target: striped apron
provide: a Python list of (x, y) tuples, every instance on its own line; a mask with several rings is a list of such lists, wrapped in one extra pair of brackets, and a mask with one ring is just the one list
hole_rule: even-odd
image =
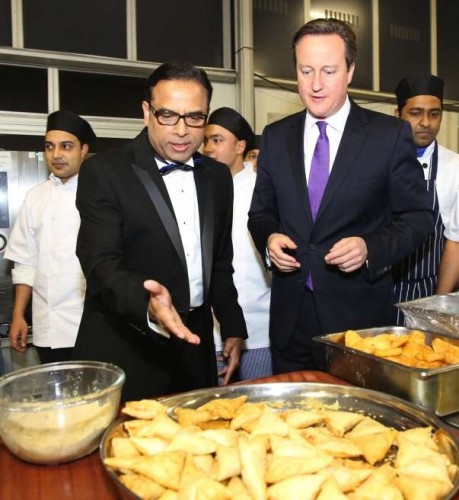
[[(428, 195), (435, 218), (435, 230), (427, 240), (417, 250), (394, 267), (394, 292), (395, 302), (404, 302), (433, 295), (436, 287), (440, 260), (443, 251), (444, 243), (444, 226), (440, 214), (436, 189), (435, 185), (436, 181), (438, 162), (438, 147), (436, 143), (430, 162), (428, 179), (426, 180)], [(398, 309), (396, 325), (404, 325), (404, 320), (403, 313)]]

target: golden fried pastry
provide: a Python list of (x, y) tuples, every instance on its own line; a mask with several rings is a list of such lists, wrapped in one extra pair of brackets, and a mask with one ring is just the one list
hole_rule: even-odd
[(325, 480), (325, 477), (318, 474), (314, 475), (302, 475), (289, 478), (270, 486), (268, 489), (268, 494), (267, 498), (271, 500), (284, 500), (288, 499), (303, 500), (314, 500), (319, 492), (321, 487)]
[[(387, 427), (373, 418), (331, 406), (324, 408), (307, 402), (304, 409), (275, 409), (263, 403), (249, 403), (243, 398), (232, 404), (230, 399), (219, 398), (217, 405), (210, 401), (197, 410), (177, 409), (176, 416), (180, 424), (163, 412), (152, 418), (127, 421), (113, 437), (109, 447), (111, 456), (104, 459), (105, 465), (115, 471), (123, 484), (141, 498), (165, 500), (190, 500), (223, 499), (252, 500), (313, 498), (317, 500), (341, 500), (345, 498), (356, 500), (382, 499), (395, 500), (437, 500), (450, 492), (458, 473), (455, 455), (446, 453), (448, 448), (441, 444), (441, 432), (432, 433), (431, 427), (416, 428), (400, 431)], [(397, 348), (413, 346), (426, 357), (420, 343), (422, 332), (416, 333), (402, 343), (397, 335), (387, 335), (377, 344), (381, 347), (397, 340)], [(210, 423), (224, 424), (226, 428), (201, 429)], [(437, 349), (445, 351), (448, 347), (440, 344)], [(225, 420), (231, 413), (234, 408), (233, 418)], [(426, 362), (415, 358), (414, 362)]]
[(352, 348), (410, 367), (422, 369), (428, 369), (439, 368), (450, 364), (459, 363), (459, 346), (441, 339), (437, 338), (432, 341), (432, 346), (426, 345), (426, 337), (424, 333), (416, 329), (405, 335), (400, 335), (383, 333), (375, 336), (361, 337), (358, 332), (350, 330), (345, 333), (345, 345)]
[(243, 395), (235, 398), (217, 398), (210, 401), (198, 408), (199, 411), (208, 411), (211, 415), (212, 419), (222, 419), (229, 420), (233, 418), (236, 412), (247, 400), (247, 396)]
[(180, 478), (185, 463), (186, 453), (182, 451), (163, 451), (151, 457), (146, 457), (142, 460), (136, 460), (132, 466), (132, 470), (149, 478), (166, 488), (178, 490), (180, 485)]
[(119, 456), (123, 457), (133, 457), (141, 455), (130, 438), (114, 437), (111, 442), (111, 446), (112, 456), (117, 457)]
[(384, 431), (357, 437), (350, 437), (353, 443), (358, 446), (367, 462), (373, 465), (385, 458), (395, 440), (396, 435), (396, 431), (392, 429), (389, 429)]
[(156, 437), (137, 437), (139, 436), (131, 438), (132, 443), (136, 450), (140, 453), (147, 456), (151, 456), (156, 454), (166, 449), (169, 443), (168, 441), (162, 438)]
[(355, 444), (350, 440), (343, 438), (336, 437), (332, 437), (326, 441), (321, 442), (316, 445), (317, 449), (325, 452), (334, 457), (343, 458), (349, 458), (362, 456), (363, 454), (362, 450)]
[(270, 435), (270, 441), (271, 449), (274, 455), (282, 456), (301, 457), (306, 459), (310, 457), (314, 457), (318, 455), (316, 448), (305, 439), (301, 437), (294, 439), (290, 437), (285, 438), (275, 435)]
[(245, 403), (236, 411), (234, 417), (231, 422), (230, 427), (231, 429), (236, 430), (241, 429), (248, 430), (252, 428), (260, 417), (263, 411), (266, 407), (266, 405), (262, 403)]
[(284, 456), (274, 455), (268, 465), (266, 472), (265, 479), (268, 484), (275, 483), (282, 481), (290, 477), (308, 474), (313, 474), (331, 465), (333, 458), (329, 455), (322, 454), (305, 459), (304, 457)]
[(308, 410), (296, 409), (297, 410), (292, 410), (286, 413), (285, 421), (289, 426), (301, 429), (304, 428), (321, 423), (324, 420), (325, 416), (324, 412), (320, 412), (312, 410)]
[(389, 428), (372, 418), (367, 416), (365, 416), (353, 429), (346, 433), (346, 437), (351, 438), (355, 438), (364, 436), (375, 433), (387, 431)]
[(251, 433), (254, 436), (262, 434), (270, 435), (272, 434), (282, 436), (288, 435), (289, 431), (289, 426), (285, 422), (277, 413), (268, 408), (265, 408), (257, 422), (254, 426)]
[(451, 488), (447, 483), (433, 479), (426, 479), (418, 476), (414, 476), (400, 473), (394, 478), (395, 483), (404, 495), (405, 500), (437, 500), (445, 497)]
[(349, 468), (342, 465), (334, 465), (320, 472), (328, 476), (332, 476), (338, 485), (341, 491), (346, 493), (354, 490), (365, 480), (371, 475), (373, 468)]
[(179, 430), (173, 437), (168, 446), (168, 450), (180, 450), (193, 455), (205, 455), (216, 452), (217, 445), (214, 440), (209, 439), (202, 435), (202, 431), (198, 431), (193, 428), (187, 427)]
[(227, 446), (232, 447), (230, 446), (236, 447), (238, 438), (238, 432), (234, 430), (228, 429), (208, 429), (202, 431), (200, 435), (214, 442), (219, 445)]
[(179, 499), (194, 500), (230, 500), (231, 496), (229, 490), (221, 483), (213, 479), (204, 477), (188, 483), (180, 488), (178, 497)]
[(266, 497), (266, 484), (265, 480), (266, 460), (266, 446), (264, 440), (258, 437), (249, 440), (246, 436), (240, 434), (238, 442), (239, 451), (241, 463), (241, 473), (242, 479), (250, 495), (255, 499), (262, 499)]
[(433, 456), (426, 457), (404, 465), (397, 468), (397, 473), (410, 475), (423, 478), (441, 481), (449, 485), (450, 489), (453, 486), (450, 478), (448, 469), (449, 461), (446, 456), (438, 453)]
[(322, 486), (319, 494), (315, 500), (346, 500), (347, 496), (342, 492), (333, 476), (329, 476), (325, 481)]
[(404, 500), (403, 495), (399, 488), (394, 484), (395, 472), (390, 465), (385, 464), (379, 468), (375, 468), (371, 474), (360, 486), (355, 489), (354, 493), (348, 496), (353, 500), (373, 500), (377, 499), (392, 500)]
[(139, 497), (143, 499), (159, 499), (166, 489), (154, 481), (142, 475), (136, 474), (123, 474), (119, 476), (120, 482), (135, 493)]
[(332, 432), (334, 436), (343, 437), (345, 433), (351, 429), (361, 421), (365, 415), (357, 413), (344, 411), (325, 411), (325, 423), (328, 429)]
[(121, 410), (122, 413), (136, 418), (143, 419), (154, 419), (157, 415), (166, 413), (166, 407), (161, 403), (155, 400), (143, 399), (145, 400), (126, 402), (124, 407)]
[(241, 471), (241, 463), (239, 451), (237, 446), (227, 446), (217, 445), (216, 458), (214, 464), (214, 468), (212, 472), (212, 477), (220, 481), (240, 475)]
[(210, 475), (213, 469), (215, 460), (213, 455), (209, 454), (210, 455), (193, 455), (192, 457), (194, 462), (196, 466), (197, 467), (202, 470), (207, 474), (205, 475)]
[(183, 492), (186, 491), (189, 485), (200, 479), (208, 477), (206, 473), (199, 467), (197, 465), (194, 459), (194, 456), (190, 454), (187, 454), (180, 478), (180, 492), (183, 497)]
[(234, 477), (229, 480), (227, 487), (231, 494), (233, 499), (242, 500), (253, 500), (249, 493), (241, 478), (239, 477)]
[(210, 411), (192, 409), (188, 408), (176, 408), (174, 412), (180, 425), (183, 426), (188, 426), (210, 421), (212, 420), (212, 415)]

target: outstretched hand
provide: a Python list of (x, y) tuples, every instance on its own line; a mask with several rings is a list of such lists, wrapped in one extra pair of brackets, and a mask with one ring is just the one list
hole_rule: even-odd
[(191, 344), (200, 344), (200, 338), (194, 334), (185, 326), (173, 304), (170, 294), (166, 287), (153, 280), (148, 280), (144, 282), (144, 288), (150, 292), (150, 298), (148, 306), (148, 312), (151, 318), (157, 323), (164, 328), (171, 334)]

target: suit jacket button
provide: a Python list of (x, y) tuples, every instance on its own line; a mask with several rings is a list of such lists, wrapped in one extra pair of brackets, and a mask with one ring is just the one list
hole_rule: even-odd
[(308, 247), (310, 250), (314, 250), (316, 248), (315, 244), (309, 244)]

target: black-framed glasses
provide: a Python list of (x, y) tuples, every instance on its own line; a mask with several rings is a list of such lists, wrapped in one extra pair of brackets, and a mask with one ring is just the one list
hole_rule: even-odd
[(173, 126), (177, 124), (182, 118), (188, 127), (202, 128), (206, 125), (207, 117), (208, 115), (200, 113), (193, 113), (181, 114), (165, 109), (156, 110), (149, 103), (149, 108), (150, 112), (154, 115), (160, 125), (169, 126)]

